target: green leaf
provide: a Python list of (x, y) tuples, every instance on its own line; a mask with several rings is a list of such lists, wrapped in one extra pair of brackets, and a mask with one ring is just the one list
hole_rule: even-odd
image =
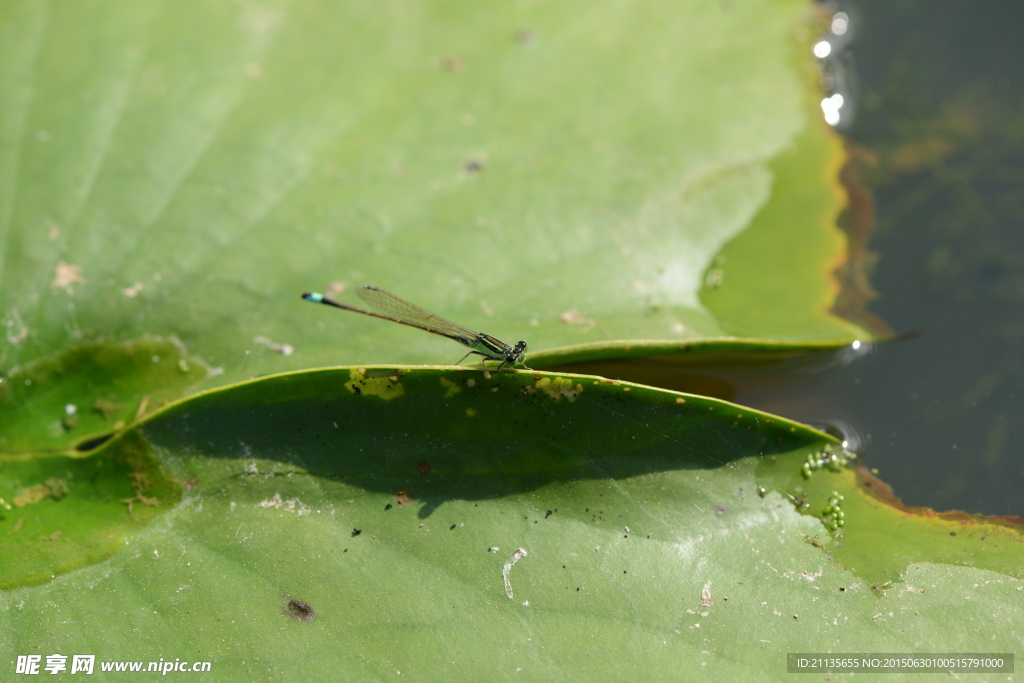
[[(1013, 651), (1013, 624), (1021, 621), (1020, 580), (985, 568), (984, 542), (960, 536), (947, 565), (901, 560), (900, 580), (876, 587), (861, 575), (874, 558), (855, 557), (845, 568), (829, 557), (865, 530), (861, 508), (850, 511), (843, 535), (833, 537), (815, 516), (801, 516), (780, 492), (758, 490), (786, 472), (806, 487), (811, 508), (822, 509), (813, 486), (840, 490), (850, 506), (856, 493), (848, 474), (820, 470), (807, 483), (799, 474), (801, 462), (838, 446), (832, 438), (807, 427), (731, 404), (585, 376), (394, 368), (345, 368), (274, 377), (206, 394), (169, 407), (101, 449), (104, 458), (145, 445), (177, 479), (191, 482), (182, 501), (106, 561), (57, 578), (50, 584), (0, 593), (0, 620), (6, 653), (36, 653), (39, 643), (59, 643), (60, 652), (97, 652), (100, 659), (209, 661), (221, 677), (284, 675), (299, 670), (314, 677), (382, 677), (396, 672), (427, 678), (582, 677), (625, 678), (638, 671), (665, 678), (689, 668), (748, 676), (781, 668), (785, 651), (914, 651), (925, 643), (934, 650)], [(72, 478), (68, 495), (52, 505), (65, 505), (77, 489)], [(984, 628), (993, 612), (1002, 620)]]
[(4, 561), (0, 575), (0, 589), (48, 582), (58, 574), (101, 561), (124, 546), (131, 534), (138, 531), (159, 514), (172, 509), (181, 497), (181, 486), (168, 478), (146, 443), (133, 432), (120, 439), (118, 448), (104, 450), (88, 458), (54, 455), (0, 459), (0, 527), (3, 538)]
[[(509, 341), (528, 340), (534, 367), (584, 358), (678, 352), (706, 342), (833, 346), (869, 335), (827, 312), (837, 291), (830, 274), (845, 242), (833, 222), (842, 204), (834, 174), (842, 154), (839, 142), (813, 112), (807, 46), (811, 33), (803, 0), (747, 4), (742, 12), (698, 3), (670, 7), (581, 3), (485, 7), (463, 2), (358, 4), (354, 3), (160, 3), (131, 1), (64, 5), (12, 2), (0, 9), (0, 82), (9, 95), (0, 105), (0, 290), (6, 333), (0, 343), (0, 359), (8, 370), (88, 342), (131, 342), (149, 336), (176, 340), (214, 370), (205, 387), (278, 371), (342, 363), (455, 361), (461, 354), (444, 340), (302, 303), (298, 294), (336, 284), (374, 283), (468, 326)], [(83, 404), (114, 389), (106, 386), (67, 402)]]
[(65, 448), (70, 443), (77, 443), (83, 451), (109, 433), (121, 429), (132, 420), (178, 396), (206, 376), (208, 370), (199, 359), (187, 357), (180, 344), (173, 340), (142, 338), (138, 340), (118, 344), (98, 343), (77, 345), (54, 357), (41, 358), (11, 372), (0, 386), (0, 411), (4, 416), (4, 430), (0, 434), (0, 453), (24, 454)]

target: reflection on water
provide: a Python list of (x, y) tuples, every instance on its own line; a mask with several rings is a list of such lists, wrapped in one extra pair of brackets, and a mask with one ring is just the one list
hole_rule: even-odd
[(820, 103), (825, 121), (831, 126), (843, 128), (847, 127), (852, 123), (854, 110), (853, 87), (854, 82), (848, 47), (854, 36), (851, 15), (844, 11), (837, 11), (831, 4), (824, 4), (825, 11), (831, 14), (826, 23), (826, 33), (811, 47), (819, 70), (819, 83), (825, 96)]

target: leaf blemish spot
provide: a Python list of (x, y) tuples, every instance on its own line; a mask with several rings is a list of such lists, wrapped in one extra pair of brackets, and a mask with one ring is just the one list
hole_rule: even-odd
[(289, 599), (286, 604), (286, 614), (295, 619), (301, 621), (311, 621), (315, 619), (315, 610), (307, 603), (293, 599)]

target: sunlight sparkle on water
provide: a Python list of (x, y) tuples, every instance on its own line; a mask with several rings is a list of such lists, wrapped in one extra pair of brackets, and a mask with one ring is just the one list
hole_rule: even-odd
[(833, 34), (837, 35), (841, 35), (845, 34), (849, 26), (849, 16), (843, 12), (838, 12), (833, 16), (830, 28)]
[(843, 105), (843, 95), (836, 93), (829, 97), (822, 100), (821, 105), (826, 122), (831, 125), (835, 126), (840, 121), (840, 110)]

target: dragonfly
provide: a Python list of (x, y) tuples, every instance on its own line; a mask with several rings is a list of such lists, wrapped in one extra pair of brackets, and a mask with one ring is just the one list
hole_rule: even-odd
[(528, 346), (525, 341), (518, 341), (513, 347), (490, 335), (474, 331), (445, 319), (378, 287), (367, 285), (357, 287), (357, 294), (372, 310), (367, 310), (335, 301), (319, 293), (303, 293), (302, 298), (307, 301), (326, 305), (413, 327), (454, 340), (471, 350), (457, 364), (474, 354), (481, 356), (481, 367), (485, 360), (500, 361), (499, 371), (507, 364), (514, 368), (517, 364), (526, 368), (524, 360)]

